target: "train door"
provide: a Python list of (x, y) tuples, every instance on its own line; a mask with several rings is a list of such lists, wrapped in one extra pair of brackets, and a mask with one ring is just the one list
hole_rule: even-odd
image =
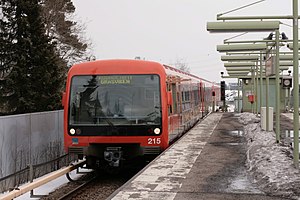
[(173, 103), (170, 107), (169, 105), (168, 114), (170, 116), (178, 113), (178, 109), (177, 96), (177, 91), (176, 82), (167, 82), (167, 91), (171, 91), (172, 95)]
[(178, 135), (179, 124), (179, 120), (178, 109), (179, 111), (178, 102), (177, 91), (178, 83), (175, 77), (174, 77), (170, 79), (170, 80), (167, 84), (168, 92), (169, 90), (172, 94), (173, 104), (169, 107), (168, 116), (169, 114), (168, 118), (169, 142), (173, 141)]

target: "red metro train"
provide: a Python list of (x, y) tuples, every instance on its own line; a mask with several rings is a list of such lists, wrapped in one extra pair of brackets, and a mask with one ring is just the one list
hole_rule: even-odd
[(154, 62), (138, 60), (100, 60), (73, 65), (68, 72), (66, 91), (63, 96), (64, 114), (64, 143), (66, 151), (87, 159), (88, 167), (120, 167), (124, 161), (149, 156), (156, 156), (166, 149), (172, 141), (180, 136), (189, 129), (202, 117), (209, 113), (214, 105), (220, 100), (220, 87), (211, 82), (169, 66)]

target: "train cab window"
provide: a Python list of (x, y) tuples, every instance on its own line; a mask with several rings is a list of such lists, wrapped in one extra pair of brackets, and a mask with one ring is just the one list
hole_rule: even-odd
[(160, 79), (158, 75), (83, 75), (81, 76), (73, 76), (71, 84), (71, 89), (69, 105), (69, 125), (95, 125), (100, 126), (133, 125), (161, 125), (161, 108)]

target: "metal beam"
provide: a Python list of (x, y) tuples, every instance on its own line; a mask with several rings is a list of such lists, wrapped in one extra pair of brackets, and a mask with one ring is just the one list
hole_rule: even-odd
[(284, 15), (286, 16), (233, 16), (225, 17), (217, 16), (217, 20), (256, 20), (273, 19), (293, 19), (293, 16), (289, 15)]
[[(229, 41), (225, 39), (224, 42), (226, 44), (240, 43), (238, 44), (247, 43), (268, 43), (268, 46), (273, 46), (275, 45), (275, 41), (273, 40), (264, 40), (266, 39), (262, 40), (246, 40), (236, 41), (238, 40), (233, 41)], [(280, 42), (290, 42), (293, 40), (280, 40)], [(278, 44), (281, 46), (284, 46), (284, 44), (282, 43)]]
[(250, 67), (255, 66), (255, 62), (227, 62), (229, 63), (224, 63), (224, 67)]
[(251, 78), (251, 76), (246, 75), (242, 75), (236, 74), (236, 75), (222, 76), (222, 78), (238, 78), (242, 79)]
[(241, 73), (228, 73), (229, 76), (246, 76), (250, 73), (239, 72)]
[(226, 52), (237, 51), (241, 52), (242, 51), (258, 51), (265, 50), (267, 49), (267, 45), (264, 43), (262, 44), (244, 44), (228, 45), (230, 44), (222, 45), (217, 45), (217, 51), (222, 52)]
[(259, 60), (259, 56), (257, 55), (250, 55), (238, 56), (234, 56), (224, 55), (226, 56), (221, 56), (221, 60), (224, 61), (255, 61)]
[(289, 66), (279, 66), (279, 70), (282, 71), (290, 69), (289, 68)]
[[(293, 61), (294, 58), (292, 54), (286, 55), (280, 54), (279, 57), (280, 60), (286, 60)], [(298, 58), (299, 60), (299, 56), (298, 54)]]
[(251, 67), (225, 67), (227, 71), (250, 71), (251, 69)]
[(210, 33), (217, 32), (256, 32), (263, 31), (261, 32), (269, 31), (273, 31), (277, 29), (279, 29), (280, 22), (278, 21), (247, 21), (239, 22), (241, 21), (238, 21), (234, 22), (207, 22), (207, 31), (212, 32)]
[[(280, 68), (282, 66), (288, 66), (292, 67), (293, 65), (293, 61), (280, 61), (279, 64)], [(279, 58), (280, 60), (280, 57)]]
[[(290, 50), (293, 50), (294, 48), (294, 44), (292, 43), (288, 43), (287, 46)], [(299, 42), (298, 44), (298, 50), (299, 48)]]
[(227, 74), (242, 74), (246, 75), (250, 73), (250, 71), (245, 70), (233, 71), (229, 71), (231, 70), (227, 71), (226, 70)]

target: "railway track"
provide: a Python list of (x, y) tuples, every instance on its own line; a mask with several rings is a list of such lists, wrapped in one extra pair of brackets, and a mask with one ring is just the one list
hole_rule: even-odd
[[(73, 181), (69, 176), (70, 183), (66, 184), (60, 188), (53, 192), (47, 195), (42, 195), (41, 200), (52, 200), (57, 199), (61, 200), (72, 199), (105, 199), (109, 196), (116, 190), (120, 187), (146, 165), (146, 163), (143, 164), (139, 163), (134, 163), (141, 166), (126, 171), (126, 169), (122, 171), (117, 174), (113, 175), (103, 172), (99, 174), (98, 172), (88, 173), (77, 180), (79, 181)], [(4, 196), (0, 196), (0, 199), (6, 200), (15, 198), (27, 192), (32, 191), (37, 188), (61, 176), (63, 176), (74, 170), (84, 166), (86, 162), (84, 160), (64, 168), (51, 173), (40, 179), (34, 181), (18, 188), (9, 193)], [(172, 142), (175, 143), (178, 138)]]
[(42, 200), (58, 200), (56, 199), (64, 200), (73, 199), (88, 200), (93, 199), (100, 200), (105, 199), (108, 197), (116, 190), (129, 180), (133, 176), (141, 170), (145, 165), (134, 168), (127, 168), (115, 174), (110, 174), (106, 172), (102, 172), (96, 171), (92, 173), (88, 173), (87, 175), (83, 176), (77, 181), (70, 182), (53, 192), (47, 196), (40, 199)]
[(96, 179), (99, 177), (95, 176), (94, 177), (87, 181), (81, 184), (75, 188), (64, 195), (58, 198), (57, 200), (63, 200), (70, 199), (72, 196), (73, 195), (77, 192), (80, 191), (80, 190), (88, 185)]

